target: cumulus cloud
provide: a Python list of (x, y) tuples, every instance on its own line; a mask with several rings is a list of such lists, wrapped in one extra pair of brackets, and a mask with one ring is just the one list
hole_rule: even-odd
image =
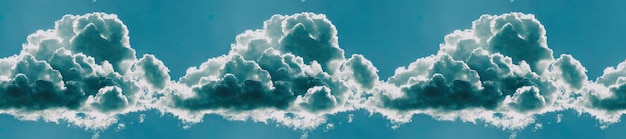
[[(80, 16), (67, 15), (55, 23), (54, 29), (40, 30), (28, 36), (27, 42), (22, 45), (23, 49), (19, 54), (6, 58), (0, 59), (0, 105), (0, 113), (7, 113), (25, 120), (33, 120), (42, 119), (55, 122), (59, 120), (65, 120), (76, 125), (90, 129), (102, 129), (116, 122), (115, 115), (143, 109), (141, 97), (146, 96), (146, 90), (155, 90), (143, 87), (140, 81), (151, 87), (163, 86), (163, 81), (155, 78), (164, 78), (162, 64), (158, 60), (147, 58), (137, 61), (134, 50), (129, 45), (128, 29), (116, 16), (102, 13), (93, 13)], [(147, 75), (140, 79), (134, 79), (130, 73), (142, 73)], [(138, 68), (132, 68), (135, 64)], [(166, 80), (170, 80), (168, 74)]]
[(160, 105), (169, 106), (162, 111), (169, 111), (186, 122), (193, 123), (201, 121), (202, 115), (209, 114), (219, 114), (235, 120), (251, 119), (255, 121), (262, 121), (273, 120), (288, 126), (300, 129), (306, 129), (316, 127), (324, 122), (326, 115), (342, 111), (354, 109), (356, 98), (363, 88), (371, 88), (374, 82), (378, 81), (376, 70), (371, 63), (361, 55), (355, 55), (346, 61), (343, 50), (338, 46), (337, 32), (334, 25), (323, 15), (308, 13), (302, 13), (289, 16), (276, 15), (265, 21), (263, 29), (249, 30), (237, 36), (236, 42), (231, 46), (231, 51), (226, 55), (209, 59), (198, 67), (189, 68), (186, 75), (180, 78), (177, 86), (171, 87), (160, 101)]
[[(622, 62), (616, 67), (608, 67), (603, 74), (594, 81), (588, 79), (585, 67), (571, 55), (563, 54), (555, 59), (552, 50), (548, 48), (545, 30), (543, 26), (533, 15), (518, 13), (510, 13), (496, 16), (484, 15), (474, 22), (471, 29), (455, 31), (445, 37), (438, 53), (419, 59), (405, 67), (398, 68), (393, 76), (389, 77), (385, 83), (376, 85), (366, 103), (370, 111), (380, 113), (395, 123), (407, 123), (414, 114), (427, 114), (441, 120), (458, 120), (472, 122), (479, 120), (504, 129), (521, 129), (535, 122), (534, 116), (548, 112), (574, 109), (581, 113), (587, 113), (593, 116), (605, 125), (618, 122), (621, 116), (626, 113), (626, 98), (623, 92), (626, 85), (626, 62)], [(560, 115), (557, 121), (561, 121)]]
[(552, 54), (552, 50), (547, 47), (545, 29), (533, 16), (519, 13), (509, 13), (496, 16), (484, 15), (474, 22), (471, 29), (465, 30), (459, 30), (447, 35), (437, 54), (418, 59), (407, 67), (401, 67), (386, 81), (390, 85), (379, 86), (368, 103), (377, 107), (369, 108), (374, 112), (379, 112), (396, 123), (403, 123), (408, 122), (413, 114), (427, 114), (442, 120), (459, 120), (473, 122), (480, 120), (505, 129), (520, 129), (534, 122), (534, 115), (563, 109), (564, 98), (569, 94), (560, 85), (572, 88), (578, 88), (586, 79), (583, 67), (568, 54), (555, 61)]

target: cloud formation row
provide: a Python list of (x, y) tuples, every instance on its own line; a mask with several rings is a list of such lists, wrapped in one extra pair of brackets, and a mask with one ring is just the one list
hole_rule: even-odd
[(117, 122), (117, 116), (127, 113), (154, 109), (174, 115), (184, 122), (189, 124), (201, 122), (205, 114), (216, 114), (231, 120), (251, 120), (259, 122), (272, 121), (296, 129), (313, 129), (326, 122), (326, 117), (337, 113), (364, 109), (372, 113), (381, 114), (395, 124), (409, 123), (412, 115), (425, 114), (440, 120), (461, 120), (467, 122), (483, 121), (488, 124), (505, 129), (521, 129), (533, 123), (536, 115), (570, 109), (589, 114), (606, 124), (618, 122), (621, 115), (626, 113), (626, 61), (605, 70), (603, 75), (594, 80), (589, 80), (584, 67), (573, 56), (565, 54), (555, 57), (547, 44), (545, 27), (532, 15), (519, 13), (509, 13), (501, 15), (484, 15), (474, 22), (471, 29), (457, 30), (445, 36), (438, 53), (418, 59), (404, 67), (399, 67), (393, 76), (383, 80), (377, 74), (378, 70), (365, 56), (357, 54), (347, 57), (339, 46), (336, 27), (322, 14), (302, 13), (291, 15), (275, 15), (265, 22), (262, 29), (250, 30), (238, 35), (227, 54), (211, 58), (196, 67), (190, 67), (184, 76), (176, 80), (170, 77), (168, 68), (156, 56), (148, 54), (137, 58), (135, 51), (129, 44), (128, 28), (115, 15), (102, 13), (92, 13), (84, 15), (67, 15), (55, 23), (54, 29), (42, 30), (28, 36), (19, 54), (0, 59), (0, 113), (12, 115), (23, 120), (43, 119), (52, 122), (62, 120), (87, 129), (104, 129)]

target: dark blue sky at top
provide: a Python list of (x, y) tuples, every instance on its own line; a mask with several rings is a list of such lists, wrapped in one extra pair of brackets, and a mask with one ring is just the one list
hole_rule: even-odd
[[(28, 34), (40, 29), (52, 29), (55, 22), (65, 14), (83, 14), (93, 12), (115, 13), (129, 28), (131, 45), (139, 54), (153, 54), (165, 63), (171, 71), (170, 75), (175, 79), (183, 75), (188, 67), (196, 66), (210, 58), (227, 53), (236, 36), (246, 30), (262, 28), (263, 22), (275, 14), (292, 14), (302, 12), (312, 12), (325, 14), (337, 28), (340, 47), (344, 49), (347, 55), (362, 54), (376, 66), (382, 79), (389, 77), (398, 66), (405, 66), (419, 58), (436, 53), (445, 35), (457, 29), (467, 29), (471, 27), (471, 22), (483, 14), (500, 14), (514, 11), (534, 14), (547, 30), (548, 46), (555, 52), (555, 56), (565, 53), (571, 54), (587, 68), (590, 79), (598, 77), (607, 66), (615, 66), (626, 58), (623, 40), (626, 29), (625, 2), (616, 0), (598, 1), (577, 1), (555, 0), (551, 1), (529, 0), (518, 0), (514, 2), (498, 0), (456, 1), (451, 0), (429, 1), (320, 0), (309, 0), (305, 2), (294, 0), (249, 1), (243, 0), (192, 0), (183, 2), (160, 0), (102, 0), (95, 2), (88, 0), (65, 0), (61, 1), (43, 0), (24, 0), (16, 1), (2, 0), (0, 7), (0, 56), (4, 57), (18, 53)], [(138, 113), (121, 116), (121, 121), (126, 124), (126, 129), (115, 131), (115, 125), (99, 134), (101, 138), (299, 138), (302, 132), (276, 126), (272, 123), (231, 122), (214, 115), (206, 116), (204, 122), (185, 130), (178, 120), (168, 115), (157, 119), (160, 114), (150, 111), (146, 113), (146, 123), (138, 124)], [(347, 113), (341, 113), (329, 118), (335, 125), (335, 129), (324, 131), (323, 126), (309, 133), (309, 138), (507, 138), (511, 134), (492, 127), (484, 127), (483, 123), (440, 122), (423, 115), (415, 116), (412, 122), (394, 131), (385, 119), (377, 115), (370, 117), (363, 111), (356, 111), (354, 123), (347, 124)], [(518, 133), (518, 138), (613, 138), (626, 135), (620, 131), (626, 128), (626, 124), (618, 123), (602, 131), (594, 119), (586, 115), (577, 118), (577, 113), (565, 110), (562, 123), (555, 124), (555, 112), (538, 117), (544, 128), (533, 132), (532, 126)], [(59, 124), (39, 122), (22, 122), (3, 114), (0, 118), (0, 138), (39, 138), (44, 137), (87, 138), (94, 134), (75, 127), (68, 127), (63, 123)]]

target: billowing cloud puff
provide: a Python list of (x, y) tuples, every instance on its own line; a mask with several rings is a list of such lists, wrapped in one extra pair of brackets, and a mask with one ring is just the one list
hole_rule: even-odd
[(578, 60), (574, 59), (571, 55), (563, 54), (557, 59), (552, 63), (550, 73), (548, 74), (552, 79), (556, 80), (558, 84), (564, 87), (569, 91), (578, 91), (584, 87), (589, 83), (588, 78), (586, 74), (586, 70), (581, 64)]
[(361, 55), (355, 54), (345, 62), (342, 66), (343, 75), (342, 76), (348, 80), (350, 84), (361, 89), (358, 90), (368, 91), (376, 86), (379, 82), (379, 77), (377, 73), (378, 71), (376, 67), (374, 67), (372, 63)]
[(154, 89), (151, 91), (158, 91), (164, 89), (171, 82), (171, 78), (169, 75), (169, 69), (164, 65), (162, 61), (158, 60), (154, 55), (146, 54), (135, 63), (133, 67), (133, 71), (132, 75), (134, 79), (138, 80), (141, 85), (148, 86), (145, 88)]
[(135, 59), (135, 52), (129, 45), (128, 29), (115, 15), (111, 15), (100, 13), (95, 13), (82, 16), (67, 15), (55, 23), (55, 30), (40, 31), (28, 37), (28, 41), (23, 47), (22, 53), (28, 53), (34, 55), (37, 59), (48, 60), (55, 51), (60, 48), (64, 48), (75, 53), (81, 53), (94, 58), (96, 64), (101, 64), (105, 61), (109, 62), (117, 72), (125, 73)]
[(595, 82), (584, 86), (580, 92), (580, 93), (575, 94), (581, 97), (571, 98), (576, 100), (575, 101), (576, 108), (581, 112), (585, 112), (595, 117), (603, 124), (610, 124), (619, 122), (621, 116), (626, 113), (626, 68), (626, 62), (622, 62), (616, 67), (609, 67), (605, 69), (603, 75), (597, 78)]
[[(325, 121), (325, 115), (355, 108), (353, 101), (360, 89), (352, 87), (357, 85), (371, 87), (378, 78), (371, 63), (360, 55), (356, 55), (346, 61), (342, 50), (337, 43), (336, 29), (325, 16), (309, 13), (302, 13), (289, 16), (274, 15), (270, 20), (264, 22), (263, 29), (246, 32), (238, 36), (229, 54), (210, 59), (198, 67), (193, 67), (187, 70), (187, 74), (179, 79), (179, 86), (172, 87), (170, 93), (165, 94), (160, 103), (169, 107), (165, 110), (190, 123), (199, 122), (204, 114), (219, 114), (232, 119), (252, 119), (256, 121), (262, 121), (273, 120), (291, 127), (303, 129), (315, 127)], [(266, 114), (261, 117), (257, 114)]]
[[(143, 58), (135, 65), (139, 68), (131, 68), (136, 63), (135, 52), (129, 45), (128, 31), (125, 25), (114, 15), (99, 13), (93, 13), (81, 16), (66, 15), (60, 20), (56, 22), (54, 29), (39, 31), (29, 36), (20, 54), (6, 58), (0, 59), (0, 113), (7, 113), (23, 119), (31, 120), (42, 119), (49, 121), (67, 120), (69, 122), (88, 129), (101, 129), (107, 127), (116, 121), (115, 115), (143, 109), (140, 99), (145, 96), (148, 89), (141, 86), (140, 82), (148, 82), (151, 86), (163, 86), (163, 80), (169, 80), (169, 75), (163, 74), (162, 63), (153, 57)], [(144, 73), (143, 79), (135, 79), (127, 73)]]
[(265, 21), (263, 29), (253, 31), (249, 30), (244, 33), (237, 36), (237, 41), (232, 46), (231, 54), (234, 53), (242, 55), (245, 59), (256, 60), (263, 54), (266, 49), (271, 48), (283, 53), (290, 53), (302, 58), (305, 64), (309, 65), (314, 61), (320, 64), (323, 70), (327, 72), (334, 72), (344, 58), (344, 51), (338, 45), (338, 40), (336, 28), (325, 16), (311, 13), (302, 13), (290, 16), (276, 15), (272, 16), (269, 20)]

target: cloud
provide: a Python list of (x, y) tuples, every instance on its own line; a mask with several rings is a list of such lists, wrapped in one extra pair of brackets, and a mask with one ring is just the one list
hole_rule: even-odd
[(371, 111), (378, 112), (394, 122), (399, 124), (409, 122), (413, 114), (427, 114), (442, 120), (452, 120), (459, 119), (463, 121), (473, 122), (480, 120), (504, 129), (521, 129), (534, 122), (534, 115), (563, 109), (563, 98), (570, 94), (561, 90), (567, 85), (568, 91), (581, 85), (586, 79), (583, 67), (568, 54), (555, 61), (552, 54), (552, 50), (547, 47), (545, 29), (533, 16), (519, 13), (510, 13), (496, 16), (484, 15), (474, 22), (472, 28), (467, 30), (459, 30), (447, 35), (437, 54), (418, 59), (407, 67), (401, 67), (386, 81), (387, 85), (379, 86), (367, 103), (374, 106)]
[[(186, 124), (200, 123), (204, 116), (210, 114), (220, 115), (230, 120), (249, 120), (266, 123), (270, 121), (295, 129), (309, 130), (324, 124), (331, 130), (335, 124), (325, 124), (328, 116), (341, 112), (348, 112), (362, 109), (381, 114), (397, 126), (411, 121), (412, 115), (427, 114), (438, 120), (460, 120), (466, 122), (481, 121), (503, 129), (520, 130), (534, 123), (537, 129), (542, 125), (535, 122), (535, 116), (550, 112), (572, 109), (592, 115), (602, 123), (607, 124), (618, 122), (621, 115), (626, 113), (626, 79), (626, 61), (605, 70), (603, 75), (594, 81), (588, 80), (585, 67), (571, 55), (564, 54), (556, 58), (548, 47), (545, 28), (533, 15), (518, 13), (509, 13), (501, 15), (484, 15), (472, 23), (471, 29), (457, 30), (447, 35), (436, 54), (420, 58), (404, 67), (397, 68), (394, 75), (383, 80), (377, 75), (378, 70), (364, 55), (356, 54), (346, 57), (339, 45), (336, 27), (322, 14), (300, 13), (292, 15), (275, 15), (265, 22), (262, 29), (248, 30), (238, 35), (229, 52), (221, 56), (209, 58), (198, 66), (188, 68), (185, 75), (176, 80), (170, 77), (168, 67), (154, 55), (147, 54), (139, 58), (130, 46), (127, 27), (115, 15), (100, 13), (92, 13), (80, 16), (67, 15), (55, 23), (55, 28), (47, 30), (40, 30), (30, 35), (19, 54), (0, 59), (0, 113), (12, 115), (23, 120), (44, 120), (52, 123), (62, 120), (86, 129), (100, 130), (117, 123), (117, 115), (153, 109), (172, 114)], [(349, 113), (348, 123), (352, 122), (354, 115)], [(138, 121), (143, 123), (145, 115), (141, 114)], [(122, 122), (118, 128), (126, 126)]]
[(126, 127), (127, 126), (123, 123), (119, 123), (117, 127), (115, 129), (116, 132), (118, 132), (125, 129)]
[(204, 114), (218, 114), (234, 120), (241, 120), (250, 119), (264, 122), (272, 120), (290, 127), (305, 129), (316, 127), (324, 122), (327, 115), (343, 111), (347, 111), (355, 108), (353, 103), (363, 88), (371, 88), (374, 82), (378, 80), (375, 69), (370, 62), (360, 55), (355, 55), (346, 61), (344, 52), (338, 45), (337, 32), (334, 25), (323, 15), (308, 13), (302, 13), (289, 16), (276, 15), (264, 22), (264, 29), (254, 30), (249, 30), (238, 36), (230, 52), (226, 55), (209, 59), (198, 67), (188, 68), (186, 75), (177, 80), (179, 85), (169, 88), (169, 92), (160, 99), (160, 105), (169, 106), (162, 110), (172, 113), (184, 121), (191, 123), (200, 122)]
[[(134, 79), (130, 73), (143, 73), (161, 78), (164, 69), (153, 70), (148, 68), (157, 67), (163, 67), (159, 60), (147, 58), (143, 58), (137, 62), (134, 49), (130, 48), (127, 28), (116, 16), (102, 13), (93, 13), (80, 16), (67, 15), (55, 23), (55, 28), (48, 30), (40, 30), (33, 34), (29, 35), (27, 41), (18, 55), (0, 59), (0, 109), (0, 113), (10, 114), (25, 120), (34, 120), (41, 119), (54, 122), (65, 120), (71, 123), (87, 129), (100, 129), (105, 128), (117, 121), (115, 115), (144, 109), (141, 98), (149, 94), (144, 90), (155, 90), (142, 85), (163, 86), (162, 81), (153, 76), (141, 76), (148, 78)], [(137, 69), (132, 66), (139, 66)]]
[(145, 114), (140, 114), (139, 117), (139, 123), (143, 123), (145, 118)]
[(609, 124), (615, 123), (620, 121), (620, 117), (624, 114), (626, 114), (626, 98), (624, 94), (626, 86), (624, 79), (626, 79), (626, 62), (622, 62), (616, 67), (609, 67), (605, 69), (603, 75), (599, 77), (592, 83), (590, 83), (583, 87), (580, 91), (575, 94), (578, 97), (573, 97), (574, 104), (579, 112), (584, 112), (590, 114), (601, 122), (604, 127)]
[(347, 120), (348, 118), (347, 122), (349, 123), (352, 123), (354, 118), (354, 114), (349, 114)]
[(153, 55), (145, 55), (138, 59), (129, 44), (128, 28), (114, 15), (99, 13), (92, 13), (80, 16), (67, 15), (55, 23), (55, 29), (41, 30), (29, 36), (20, 54), (0, 59), (0, 112), (12, 115), (24, 120), (35, 120), (43, 118), (47, 121), (55, 122), (62, 120), (87, 129), (103, 129), (117, 122), (116, 115), (151, 109), (155, 109), (174, 114), (186, 123), (197, 123), (206, 114), (217, 114), (235, 120), (253, 119), (255, 121), (273, 120), (287, 126), (300, 129), (314, 128), (324, 123), (326, 115), (355, 109), (363, 88), (369, 89), (378, 80), (375, 67), (361, 55), (354, 55), (347, 60), (342, 49), (338, 45), (336, 28), (324, 15), (304, 13), (287, 16), (276, 15), (264, 23), (263, 29), (247, 31), (237, 36), (237, 42), (232, 45), (232, 50), (226, 55), (209, 59), (198, 67), (189, 68), (186, 75), (174, 82), (169, 75), (169, 69)]

